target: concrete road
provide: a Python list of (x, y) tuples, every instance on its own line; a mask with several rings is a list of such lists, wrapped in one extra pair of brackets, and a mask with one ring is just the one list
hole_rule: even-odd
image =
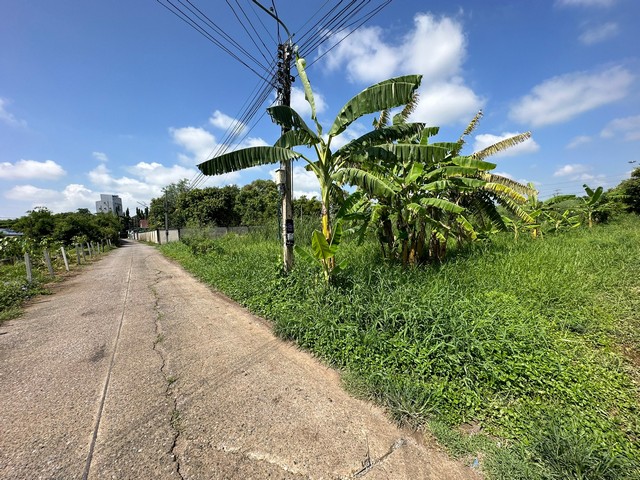
[(274, 337), (267, 323), (204, 286), (149, 246), (130, 242), (56, 287), (54, 295), (40, 297), (27, 307), (25, 316), (0, 326), (0, 479), (325, 479), (344, 478), (387, 479), (478, 479), (476, 472), (450, 460), (442, 453), (423, 445), (419, 437), (394, 426), (378, 408), (349, 396), (341, 388), (338, 374), (294, 346)]

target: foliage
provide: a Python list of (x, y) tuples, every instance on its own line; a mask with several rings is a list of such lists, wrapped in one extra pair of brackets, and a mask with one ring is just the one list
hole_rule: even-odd
[[(530, 133), (521, 134), (468, 156), (460, 156), (466, 135), (472, 132), (481, 117), (481, 111), (472, 121), (457, 142), (430, 143), (429, 138), (438, 133), (438, 127), (430, 127), (400, 138), (398, 142), (382, 144), (367, 148), (357, 157), (361, 165), (361, 170), (345, 169), (341, 172), (340, 179), (361, 189), (368, 201), (358, 205), (360, 216), (350, 213), (349, 218), (364, 220), (364, 226), (371, 225), (376, 230), (384, 256), (401, 261), (404, 266), (443, 260), (450, 240), (455, 239), (458, 244), (475, 239), (488, 225), (495, 228), (506, 227), (496, 207), (500, 204), (523, 222), (533, 223), (533, 219), (520, 207), (526, 202), (526, 196), (534, 192), (531, 188), (490, 172), (497, 166), (484, 160), (488, 156), (530, 138)], [(405, 111), (394, 117), (394, 127), (405, 126)], [(383, 123), (384, 113), (375, 124), (378, 130), (390, 128)]]
[[(632, 365), (621, 356), (617, 343), (623, 339), (635, 351), (640, 350), (640, 335), (628, 336), (629, 328), (640, 328), (637, 319), (640, 260), (640, 223), (632, 217), (605, 226), (568, 230), (562, 235), (547, 236), (542, 242), (525, 235), (516, 243), (503, 234), (456, 251), (448, 263), (406, 270), (380, 261), (379, 249), (371, 239), (359, 246), (343, 240), (341, 247), (349, 258), (349, 267), (328, 284), (312, 280), (313, 267), (300, 262), (288, 277), (274, 264), (280, 250), (278, 243), (250, 237), (239, 242), (233, 237), (212, 241), (217, 247), (198, 257), (185, 245), (177, 243), (160, 247), (164, 252), (181, 261), (190, 271), (257, 313), (273, 321), (276, 331), (357, 378), (366, 396), (388, 407), (396, 418), (421, 424), (432, 418), (450, 426), (473, 421), (487, 434), (511, 443), (514, 450), (497, 449), (495, 453), (514, 474), (513, 478), (528, 478), (521, 472), (534, 469), (539, 478), (563, 478), (585, 465), (604, 479), (608, 470), (622, 478), (637, 478), (640, 427), (637, 390), (629, 375)], [(555, 460), (545, 454), (545, 442), (561, 441), (538, 437), (542, 426), (552, 417), (574, 419), (558, 433), (576, 450)], [(521, 467), (509, 453), (520, 450), (529, 466)]]
[(110, 213), (91, 214), (87, 209), (81, 209), (76, 212), (54, 214), (44, 207), (38, 207), (31, 211), (27, 215), (16, 220), (13, 228), (22, 232), (26, 238), (36, 243), (44, 241), (56, 241), (66, 245), (72, 244), (74, 237), (84, 236), (91, 241), (98, 241), (106, 239), (110, 239), (113, 243), (117, 243), (122, 226), (118, 217)]
[[(205, 175), (214, 175), (243, 169), (258, 165), (271, 164), (300, 158), (307, 162), (307, 169), (315, 174), (320, 186), (322, 209), (322, 232), (328, 243), (332, 236), (330, 213), (332, 200), (340, 193), (338, 176), (344, 168), (354, 169), (353, 160), (363, 149), (373, 145), (394, 140), (399, 135), (403, 136), (422, 127), (417, 124), (407, 125), (402, 128), (386, 129), (374, 135), (367, 134), (351, 142), (345, 147), (332, 151), (331, 144), (334, 138), (342, 133), (355, 121), (363, 116), (403, 105), (411, 102), (422, 78), (416, 74), (389, 79), (369, 87), (348, 101), (339, 112), (326, 136), (317, 118), (313, 93), (305, 69), (305, 60), (297, 56), (296, 64), (305, 92), (305, 97), (311, 109), (311, 118), (316, 126), (315, 131), (308, 127), (298, 112), (288, 106), (275, 106), (268, 109), (271, 119), (287, 131), (271, 147), (267, 146), (254, 147), (229, 152), (201, 163), (198, 167)], [(311, 148), (315, 154), (315, 160), (292, 148), (302, 146)]]
[(296, 252), (300, 254), (304, 258), (306, 258), (321, 269), (326, 284), (329, 284), (333, 275), (344, 269), (346, 265), (346, 260), (337, 265), (335, 262), (335, 258), (341, 244), (343, 233), (342, 224), (337, 221), (331, 238), (328, 242), (321, 231), (316, 230), (312, 233), (311, 242), (311, 250), (309, 251), (296, 245)]
[(633, 213), (640, 214), (640, 167), (636, 167), (633, 171), (630, 178), (624, 181), (616, 188), (620, 193), (622, 202), (625, 204), (628, 211)]
[(167, 210), (168, 224), (168, 228), (178, 228), (184, 226), (185, 221), (180, 211), (177, 210), (178, 203), (178, 199), (180, 195), (189, 191), (189, 181), (186, 179), (181, 179), (180, 181), (170, 184), (163, 188), (163, 196), (151, 199), (148, 215), (149, 224), (149, 228), (155, 229), (160, 228), (164, 228), (165, 224), (165, 205)]
[(6, 265), (0, 266), (0, 323), (16, 316), (19, 314), (19, 307), (24, 301), (40, 293), (45, 293), (43, 286), (44, 275), (37, 271), (34, 274), (34, 280), (31, 284), (26, 281), (24, 264), (17, 263), (13, 265)]
[(28, 212), (26, 216), (19, 218), (14, 224), (14, 228), (30, 238), (38, 240), (52, 235), (55, 227), (55, 221), (53, 213), (45, 207), (35, 207), (34, 209)]
[(268, 223), (274, 219), (278, 218), (279, 205), (281, 200), (275, 182), (268, 180), (256, 180), (251, 183), (242, 187), (239, 191), (235, 199), (235, 213), (239, 216), (241, 224), (249, 226), (264, 225)]
[(236, 200), (240, 191), (238, 187), (232, 185), (219, 188), (212, 187), (201, 189), (192, 189), (182, 193), (178, 197), (176, 204), (176, 211), (182, 220), (182, 225), (187, 223), (201, 227), (206, 226), (238, 226), (241, 221), (241, 217), (236, 210)]

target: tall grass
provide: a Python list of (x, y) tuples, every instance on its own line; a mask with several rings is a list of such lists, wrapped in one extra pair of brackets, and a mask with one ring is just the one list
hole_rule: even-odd
[[(523, 239), (517, 242), (505, 235), (460, 251), (443, 265), (405, 270), (383, 262), (373, 241), (360, 246), (347, 244), (341, 254), (351, 265), (327, 287), (312, 267), (299, 263), (291, 275), (283, 276), (278, 263), (279, 245), (269, 239), (228, 237), (212, 242), (205, 251), (181, 244), (162, 246), (163, 251), (183, 263), (193, 273), (262, 316), (272, 320), (277, 334), (295, 341), (345, 372), (349, 387), (383, 405), (399, 420), (422, 424), (430, 420), (451, 428), (466, 422), (478, 423), (484, 432), (500, 439), (509, 448), (494, 448), (486, 466), (496, 478), (614, 478), (638, 478), (640, 420), (638, 388), (631, 376), (638, 369), (620, 353), (622, 344), (636, 353), (640, 348), (639, 335), (640, 249), (640, 221), (629, 216), (616, 224), (568, 232), (541, 240)], [(557, 419), (571, 419), (571, 424), (552, 423)]]

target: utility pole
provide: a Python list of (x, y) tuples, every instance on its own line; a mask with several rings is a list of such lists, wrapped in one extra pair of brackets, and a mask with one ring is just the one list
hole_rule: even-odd
[[(283, 253), (284, 265), (285, 271), (290, 271), (293, 266), (294, 226), (292, 202), (292, 169), (291, 160), (286, 160), (281, 162), (280, 169), (284, 171), (283, 178), (284, 187), (282, 197), (282, 223)], [(278, 71), (277, 76), (279, 100), (280, 105), (290, 106), (292, 77), (290, 70), (291, 61), (293, 50), (291, 40), (288, 38), (286, 42), (278, 46)], [(289, 130), (282, 126), (282, 135)]]
[(168, 205), (167, 194), (167, 190), (165, 187), (164, 194), (164, 207), (165, 227), (165, 233), (166, 243), (169, 243), (169, 239), (168, 220)]
[[(278, 175), (282, 198), (281, 210), (282, 214), (283, 264), (285, 271), (289, 272), (293, 268), (294, 226), (292, 199), (292, 191), (293, 185), (291, 160), (281, 161)], [(286, 42), (278, 44), (278, 70), (276, 74), (277, 90), (280, 105), (290, 106), (292, 77), (290, 70), (293, 52), (292, 36), (286, 26), (273, 11), (267, 9), (256, 0), (251, 1), (273, 18), (285, 31), (287, 35)], [(287, 129), (283, 127), (282, 134), (286, 133)]]

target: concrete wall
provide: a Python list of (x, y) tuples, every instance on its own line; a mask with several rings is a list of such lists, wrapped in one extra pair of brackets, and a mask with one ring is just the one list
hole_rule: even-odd
[[(165, 230), (154, 230), (146, 232), (137, 232), (133, 234), (133, 238), (137, 240), (153, 243), (160, 244), (166, 243), (167, 236)], [(169, 242), (179, 241), (181, 237), (181, 233), (179, 229), (171, 229), (167, 232), (169, 233), (168, 238)]]

